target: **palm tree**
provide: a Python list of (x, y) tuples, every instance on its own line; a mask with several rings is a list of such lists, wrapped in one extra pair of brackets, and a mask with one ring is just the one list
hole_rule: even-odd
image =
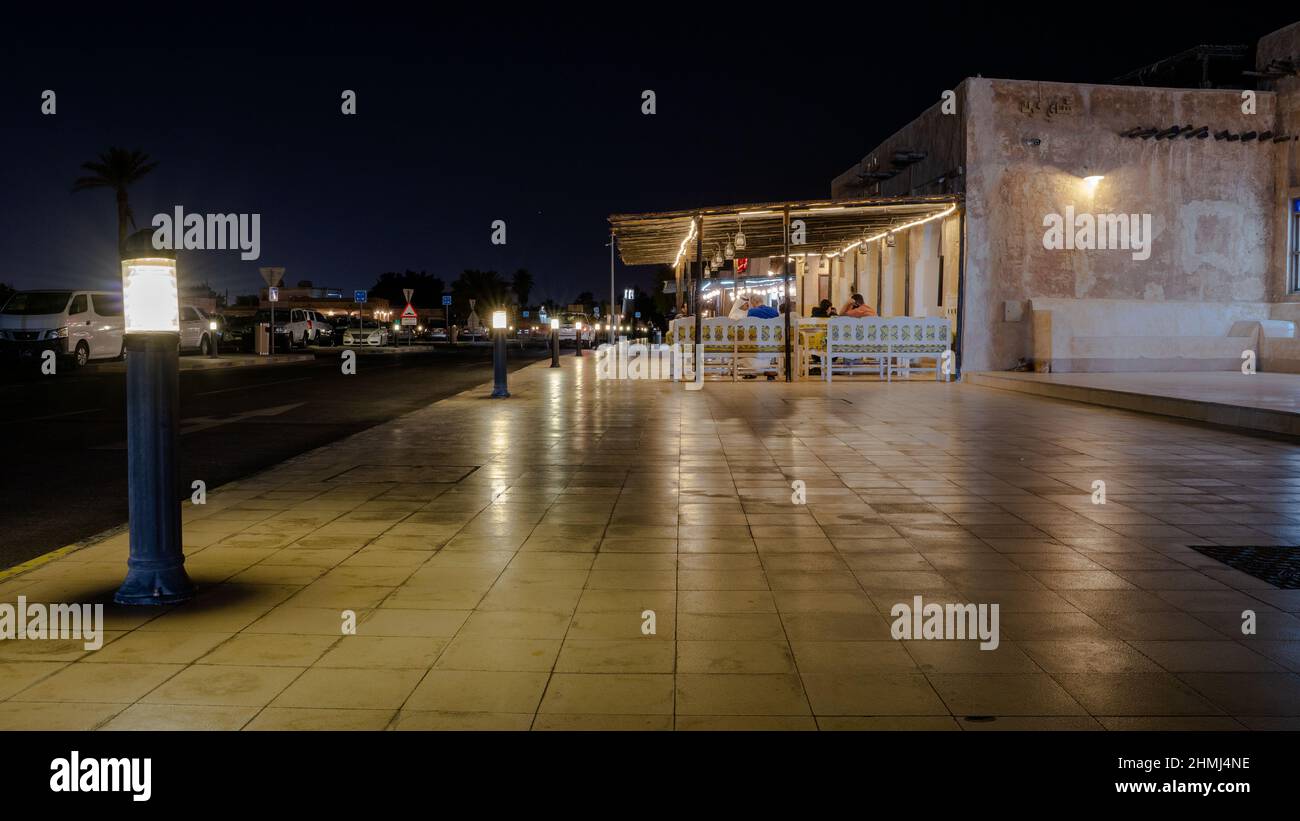
[(519, 305), (527, 308), (529, 296), (534, 285), (533, 275), (525, 269), (521, 268), (514, 273), (511, 285), (511, 288), (515, 294)]
[(81, 167), (86, 171), (92, 172), (93, 176), (84, 176), (75, 180), (71, 191), (75, 192), (95, 188), (112, 188), (117, 196), (119, 252), (124, 254), (129, 228), (135, 226), (134, 216), (128, 200), (128, 187), (152, 171), (159, 163), (150, 160), (149, 156), (140, 150), (131, 151), (111, 146), (107, 151), (100, 154), (97, 160), (84, 162)]

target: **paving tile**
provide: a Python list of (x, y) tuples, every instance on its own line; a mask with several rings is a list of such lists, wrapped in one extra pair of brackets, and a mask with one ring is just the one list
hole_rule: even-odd
[(1061, 685), (1093, 715), (1122, 716), (1217, 715), (1223, 712), (1189, 686), (1172, 675), (1163, 673), (1066, 673), (1055, 675)]
[(25, 701), (130, 703), (134, 702), (183, 670), (183, 664), (158, 664), (92, 663), (80, 662), (66, 666), (17, 693), (13, 699)]
[(676, 710), (679, 715), (808, 715), (810, 711), (799, 676), (791, 674), (758, 675), (679, 674), (676, 678)]
[(304, 671), (300, 668), (285, 667), (225, 666), (194, 665), (185, 669), (165, 684), (149, 693), (142, 701), (148, 704), (204, 705), (261, 707), (269, 703)]
[(1041, 674), (986, 675), (931, 673), (926, 677), (954, 716), (1028, 716), (1083, 715), (1088, 712), (1049, 675)]
[[(1188, 548), (1199, 541), (1281, 540), (1300, 536), (1288, 488), (1294, 484), (1294, 446), (1209, 428), (959, 384), (915, 380), (909, 385), (711, 383), (699, 396), (649, 382), (557, 408), (543, 378), (575, 388), (573, 358), (562, 371), (526, 367), (512, 376), (516, 399), (490, 408), (457, 396), (394, 420), (405, 436), (437, 435), (450, 446), (449, 464), (482, 465), (457, 483), (312, 481), (387, 458), (385, 425), (212, 492), (205, 508), (185, 507), (185, 550), (204, 592), (190, 604), (154, 610), (108, 608), (104, 648), (91, 653), (73, 641), (0, 642), (0, 728), (224, 729), (895, 730), (1300, 729), (1300, 593), (1273, 589)], [(119, 581), (124, 533), (1, 584), (0, 593), (54, 601), (93, 598)], [(1000, 646), (987, 652), (971, 641), (893, 641), (890, 608), (917, 595), (934, 602), (999, 604)], [(1089, 487), (1097, 472), (1108, 477), (1108, 505), (1092, 506)], [(811, 505), (790, 504), (792, 478), (806, 481)], [(1256, 634), (1241, 634), (1241, 610), (1257, 611)], [(345, 635), (344, 610), (356, 613), (356, 633)], [(655, 633), (643, 633), (645, 611), (655, 611)]]
[(550, 674), (536, 672), (433, 670), (427, 673), (403, 705), (403, 710), (449, 712), (536, 713)]

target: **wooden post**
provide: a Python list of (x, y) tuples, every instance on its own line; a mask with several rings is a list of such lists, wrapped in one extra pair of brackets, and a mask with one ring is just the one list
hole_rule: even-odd
[(791, 313), (793, 309), (793, 301), (790, 296), (790, 221), (789, 206), (783, 209), (783, 301), (786, 306), (784, 322), (785, 331), (784, 348), (784, 359), (785, 381), (792, 382), (791, 360), (792, 356), (791, 331)]

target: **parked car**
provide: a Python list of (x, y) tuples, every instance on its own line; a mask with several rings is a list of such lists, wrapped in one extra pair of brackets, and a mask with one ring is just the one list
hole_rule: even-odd
[(221, 349), (252, 353), (255, 347), (255, 338), (254, 333), (256, 326), (254, 315), (225, 315), (220, 318), (221, 330), (218, 340)]
[(217, 339), (216, 332), (211, 330), (212, 318), (199, 308), (191, 306), (181, 306), (180, 311), (180, 333), (179, 348), (183, 351), (197, 351), (205, 356), (210, 354)]
[(360, 326), (349, 327), (343, 334), (343, 345), (383, 346), (388, 344), (390, 331), (387, 325), (383, 323), (376, 323), (372, 321), (363, 321)]
[(444, 326), (432, 326), (425, 329), (425, 337), (431, 341), (436, 342), (444, 342), (448, 341), (448, 329)]
[[(308, 343), (308, 318), (306, 309), (294, 308), (275, 308), (274, 313), (274, 323), (275, 349), (282, 352), (298, 346), (305, 347)], [(271, 323), (271, 309), (258, 310), (254, 323)]]
[(558, 333), (561, 344), (574, 344), (578, 334), (576, 328), (579, 323), (583, 327), (582, 338), (585, 343), (589, 343), (593, 340), (594, 327), (592, 321), (584, 314), (563, 314)]
[(120, 293), (105, 291), (33, 290), (14, 292), (0, 310), (0, 349), (5, 359), (13, 361), (38, 361), (44, 350), (52, 350), (62, 359), (76, 367), (94, 360), (120, 358), (124, 349), (123, 301)]
[(314, 310), (308, 310), (308, 331), (310, 344), (330, 347), (335, 344), (336, 337), (333, 323), (325, 316)]
[(466, 327), (459, 330), (457, 335), (458, 341), (465, 342), (471, 342), (487, 340), (487, 330), (481, 325), (473, 329)]

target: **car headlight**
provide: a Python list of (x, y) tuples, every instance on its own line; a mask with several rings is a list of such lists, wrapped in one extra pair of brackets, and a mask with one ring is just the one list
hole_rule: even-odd
[(68, 326), (64, 326), (57, 329), (48, 330), (45, 335), (45, 339), (53, 339), (68, 338)]

